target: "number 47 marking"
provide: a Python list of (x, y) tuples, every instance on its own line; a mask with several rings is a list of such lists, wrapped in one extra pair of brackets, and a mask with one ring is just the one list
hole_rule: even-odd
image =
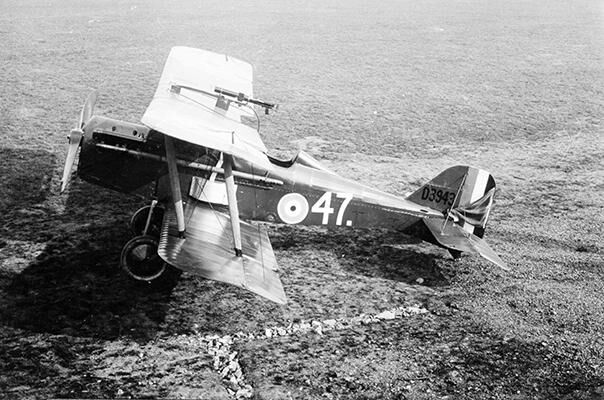
[[(329, 216), (335, 212), (334, 208), (331, 207), (332, 196), (333, 192), (325, 192), (317, 201), (311, 208), (311, 212), (321, 214), (323, 215), (322, 220), (322, 224), (327, 225), (329, 221)], [(349, 193), (337, 193), (335, 197), (343, 199), (337, 214), (336, 221), (336, 225), (342, 225), (343, 216), (346, 209), (353, 197), (353, 195)], [(352, 224), (352, 221), (346, 221), (346, 225), (349, 226)]]

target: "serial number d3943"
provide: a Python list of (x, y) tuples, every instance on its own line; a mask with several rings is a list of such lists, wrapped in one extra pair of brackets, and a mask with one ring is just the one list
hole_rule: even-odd
[(456, 193), (452, 191), (444, 190), (443, 189), (430, 186), (427, 186), (423, 188), (421, 196), (422, 200), (426, 200), (432, 202), (445, 205), (452, 206), (456, 197)]

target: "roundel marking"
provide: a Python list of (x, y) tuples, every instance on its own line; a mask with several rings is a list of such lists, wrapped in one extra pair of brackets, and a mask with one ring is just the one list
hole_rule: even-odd
[(288, 224), (297, 224), (303, 221), (309, 213), (309, 205), (305, 197), (297, 193), (290, 193), (283, 196), (278, 203), (277, 210), (279, 216), (282, 221)]

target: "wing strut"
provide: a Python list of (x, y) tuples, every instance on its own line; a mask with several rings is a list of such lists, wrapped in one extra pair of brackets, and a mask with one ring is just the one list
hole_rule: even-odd
[(177, 168), (176, 155), (172, 138), (168, 135), (164, 135), (166, 152), (166, 158), (168, 166), (169, 178), (173, 201), (176, 214), (177, 224), (179, 235), (180, 237), (184, 237), (185, 229), (185, 224), (183, 206), (180, 184), (179, 174)]
[(242, 257), (242, 250), (240, 226), (239, 214), (236, 196), (236, 192), (234, 182), (233, 169), (233, 159), (232, 155), (224, 153), (224, 175), (226, 186), (227, 196), (228, 202), (234, 241), (235, 253), (237, 257)]

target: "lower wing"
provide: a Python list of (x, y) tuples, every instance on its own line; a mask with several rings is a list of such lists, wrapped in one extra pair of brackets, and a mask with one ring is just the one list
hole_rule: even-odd
[(212, 209), (205, 204), (191, 200), (186, 205), (184, 211), (187, 227), (184, 239), (178, 236), (175, 210), (169, 209), (165, 214), (158, 252), (162, 259), (176, 268), (199, 275), (205, 278), (223, 282), (243, 288), (280, 304), (286, 304), (286, 297), (277, 272), (277, 262), (266, 231), (261, 227), (241, 222), (241, 229), (243, 257), (235, 257), (233, 250), (233, 239), (230, 219), (228, 214)]

